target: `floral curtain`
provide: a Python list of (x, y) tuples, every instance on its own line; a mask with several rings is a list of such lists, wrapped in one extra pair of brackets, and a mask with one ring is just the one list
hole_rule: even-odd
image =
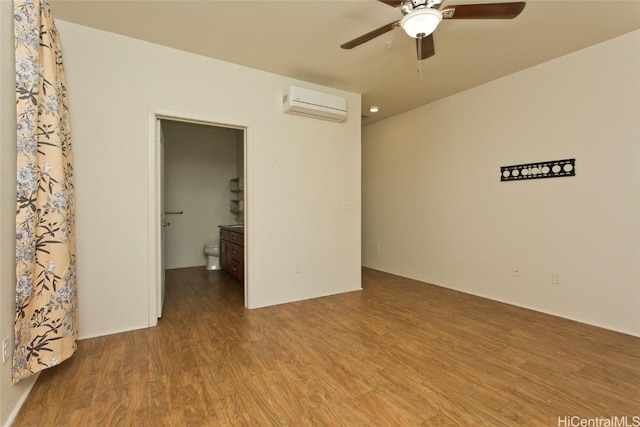
[(77, 308), (74, 225), (73, 173), (68, 108), (59, 37), (48, 4), (46, 0), (14, 0), (14, 24), (16, 59), (17, 141), (16, 278), (15, 344), (12, 372), (13, 382), (16, 383), (46, 368), (54, 366), (67, 359), (75, 352), (77, 333)]

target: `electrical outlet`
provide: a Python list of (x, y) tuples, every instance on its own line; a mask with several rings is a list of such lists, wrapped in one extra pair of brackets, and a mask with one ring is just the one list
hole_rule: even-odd
[(2, 341), (2, 363), (4, 363), (8, 360), (9, 356), (9, 337), (5, 337)]
[(302, 272), (302, 266), (300, 264), (296, 264), (295, 273), (298, 274)]
[(560, 285), (562, 284), (562, 281), (560, 273), (556, 272), (553, 272), (552, 280), (553, 284)]
[(513, 269), (513, 275), (517, 277), (520, 277), (522, 275), (522, 271), (520, 266), (515, 266)]
[(381, 245), (379, 244), (376, 245), (376, 250), (377, 252), (381, 252)]

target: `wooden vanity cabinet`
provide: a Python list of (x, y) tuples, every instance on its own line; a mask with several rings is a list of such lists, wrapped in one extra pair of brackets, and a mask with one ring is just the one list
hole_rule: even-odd
[(226, 272), (230, 276), (242, 284), (244, 284), (244, 235), (242, 232), (232, 231), (227, 229), (221, 228), (220, 233), (220, 261), (222, 270)]

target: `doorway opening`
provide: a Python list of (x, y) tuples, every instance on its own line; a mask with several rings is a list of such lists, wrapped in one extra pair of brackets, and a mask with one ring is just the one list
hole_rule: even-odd
[[(247, 139), (246, 127), (172, 114), (152, 112), (149, 118), (149, 165), (150, 175), (149, 196), (150, 216), (149, 233), (150, 239), (149, 282), (149, 323), (152, 327), (162, 315), (165, 291), (164, 287), (165, 269), (201, 266), (205, 269), (206, 258), (203, 252), (204, 245), (219, 244), (219, 226), (245, 224), (246, 200), (245, 192), (230, 191), (230, 183), (239, 180), (246, 183)], [(245, 307), (249, 306), (249, 274), (245, 274), (243, 290)], [(245, 243), (245, 266), (249, 257), (249, 238)], [(238, 205), (243, 207), (238, 213)]]

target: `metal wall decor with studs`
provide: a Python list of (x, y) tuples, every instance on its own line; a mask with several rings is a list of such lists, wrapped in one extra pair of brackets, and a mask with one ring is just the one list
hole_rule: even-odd
[(575, 159), (566, 159), (562, 160), (558, 160), (532, 163), (508, 166), (501, 167), (500, 181), (528, 180), (533, 179), (575, 176)]

